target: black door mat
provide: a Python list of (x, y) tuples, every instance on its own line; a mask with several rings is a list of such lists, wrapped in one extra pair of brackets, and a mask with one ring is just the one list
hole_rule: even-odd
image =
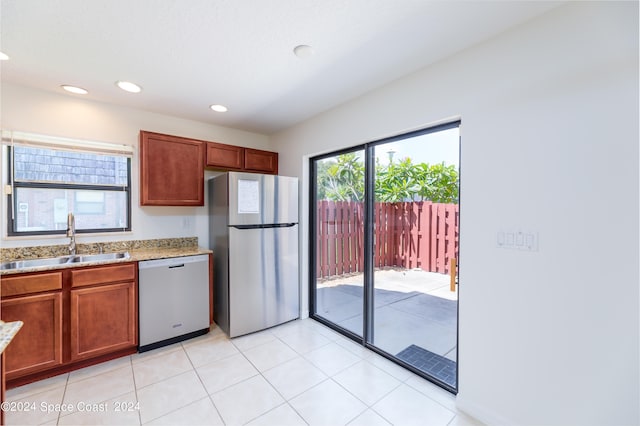
[(407, 363), (454, 388), (456, 387), (456, 372), (457, 374), (456, 362), (444, 357), (412, 344), (397, 354), (397, 358)]

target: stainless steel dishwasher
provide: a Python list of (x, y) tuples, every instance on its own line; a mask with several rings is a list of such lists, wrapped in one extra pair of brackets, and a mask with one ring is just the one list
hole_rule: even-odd
[(191, 256), (152, 260), (139, 262), (139, 351), (142, 352), (205, 334), (209, 331), (209, 255)]

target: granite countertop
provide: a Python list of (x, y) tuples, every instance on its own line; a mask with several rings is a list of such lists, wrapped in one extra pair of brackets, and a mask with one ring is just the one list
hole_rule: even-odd
[(21, 328), (23, 326), (23, 322), (21, 321), (6, 322), (0, 321), (0, 353), (3, 353), (6, 348)]
[(157, 248), (135, 249), (129, 252), (131, 257), (128, 261), (138, 261), (158, 259), (206, 254), (213, 253), (212, 250), (196, 246), (197, 247), (167, 248)]
[[(115, 243), (108, 246), (104, 253), (128, 251), (130, 258), (115, 259), (77, 263), (71, 263), (0, 270), (0, 276), (29, 272), (35, 272), (109, 264), (187, 256), (213, 253), (214, 251), (197, 246), (197, 238), (195, 241), (196, 245), (193, 245), (194, 239), (168, 239), (164, 240), (149, 240), (127, 244)], [(40, 247), (36, 249), (32, 248), (26, 253), (37, 254), (23, 257), (20, 253), (16, 253), (11, 256), (3, 256), (13, 260), (55, 257), (60, 256), (59, 251), (52, 249), (45, 249)], [(84, 247), (80, 247), (77, 254), (98, 254), (97, 248), (88, 245)]]

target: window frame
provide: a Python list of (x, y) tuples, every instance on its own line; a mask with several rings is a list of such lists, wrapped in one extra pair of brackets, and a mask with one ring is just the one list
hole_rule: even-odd
[[(15, 191), (19, 188), (28, 188), (78, 190), (125, 192), (126, 196), (127, 214), (126, 213), (127, 223), (127, 227), (105, 228), (75, 229), (77, 234), (124, 232), (131, 231), (131, 218), (132, 214), (131, 193), (131, 156), (121, 155), (127, 159), (127, 181), (126, 186), (122, 185), (100, 185), (34, 182), (14, 181), (13, 177), (14, 161), (13, 146), (7, 146), (7, 182), (11, 189), (7, 195), (7, 237), (29, 236), (66, 235), (66, 230), (22, 231), (15, 231), (16, 221), (13, 213), (18, 211), (17, 200), (15, 196)], [(98, 155), (107, 155), (103, 153), (95, 153)]]

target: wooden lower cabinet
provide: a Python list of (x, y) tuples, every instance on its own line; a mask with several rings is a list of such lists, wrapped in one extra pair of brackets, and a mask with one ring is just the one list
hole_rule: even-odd
[(135, 282), (127, 282), (86, 288), (72, 289), (70, 299), (70, 311), (71, 359), (73, 361), (89, 358), (137, 345), (136, 327), (137, 317), (137, 303)]
[(25, 324), (4, 352), (7, 381), (9, 388), (118, 357), (137, 352), (138, 339), (137, 334), (137, 262), (115, 264), (73, 268), (54, 272), (16, 274), (2, 278), (1, 319), (7, 322), (19, 320)]
[(59, 366), (63, 363), (62, 353), (63, 347), (62, 292), (58, 291), (2, 300), (1, 305), (1, 316), (3, 321), (7, 322), (21, 320), (24, 324), (20, 332), (4, 352), (5, 358), (6, 380)]

